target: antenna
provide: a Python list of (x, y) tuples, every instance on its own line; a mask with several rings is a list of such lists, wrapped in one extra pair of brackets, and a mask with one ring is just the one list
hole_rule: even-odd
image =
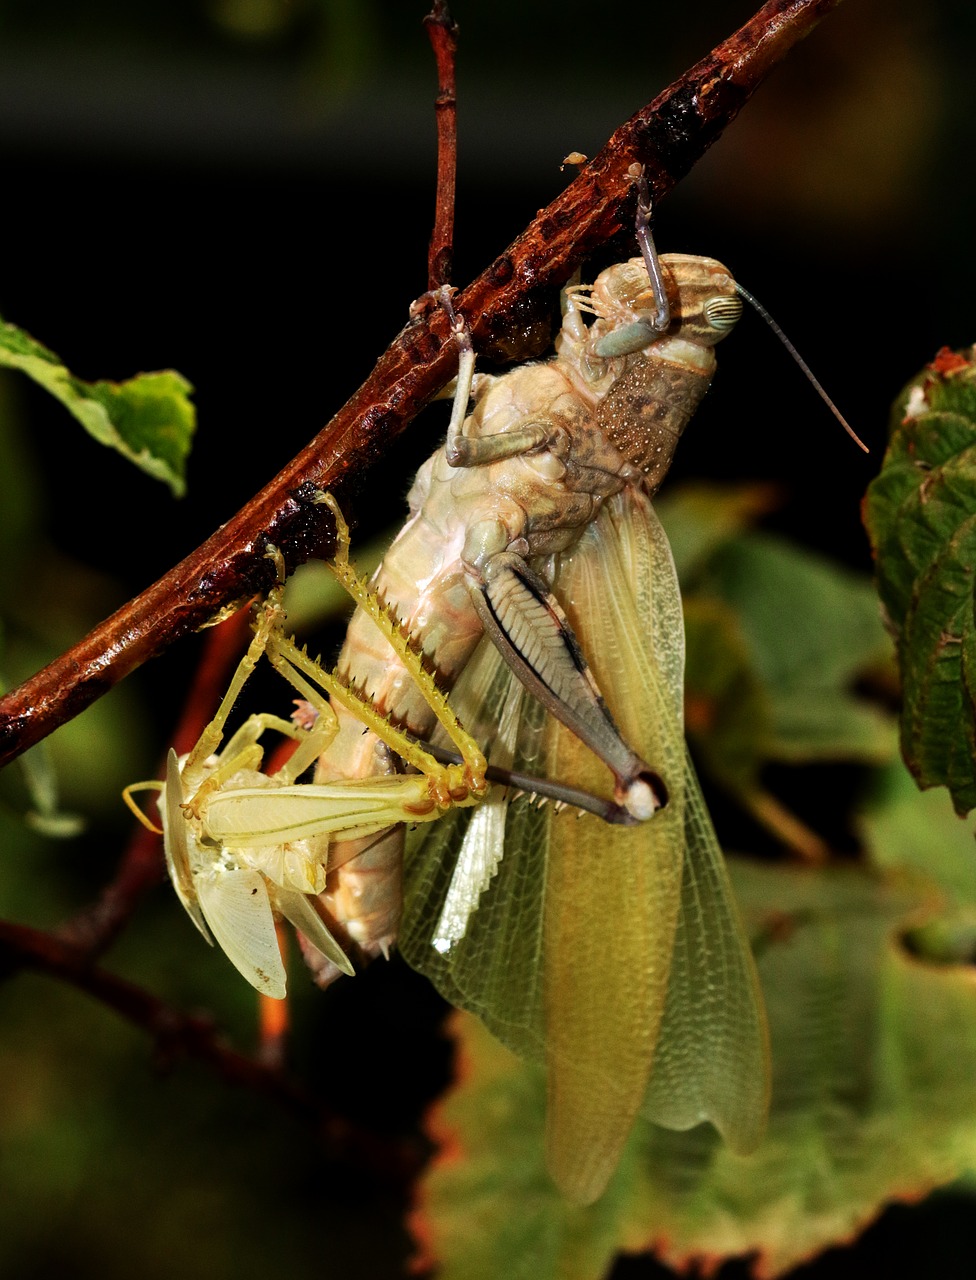
[(761, 303), (747, 290), (736, 281), (736, 291), (766, 322), (783, 344), (836, 419), (852, 439), (866, 453), (870, 452), (868, 448), (855, 432), (841, 413), (790, 340), (776, 321)]

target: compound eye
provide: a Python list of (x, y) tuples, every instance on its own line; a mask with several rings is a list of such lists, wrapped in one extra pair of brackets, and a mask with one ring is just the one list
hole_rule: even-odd
[(708, 324), (717, 331), (724, 333), (730, 331), (740, 319), (742, 312), (742, 301), (737, 295), (721, 295), (710, 298), (706, 301), (703, 308), (703, 313)]

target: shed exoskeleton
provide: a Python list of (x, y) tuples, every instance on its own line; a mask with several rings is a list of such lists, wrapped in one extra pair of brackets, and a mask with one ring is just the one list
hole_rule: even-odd
[[(287, 917), (307, 940), (306, 957), (322, 983), (352, 970), (349, 955), (387, 953), (393, 943), (456, 1004), (474, 1010), (512, 1049), (547, 1064), (547, 1163), (568, 1198), (589, 1203), (603, 1192), (638, 1113), (679, 1130), (710, 1120), (737, 1151), (753, 1149), (764, 1128), (769, 1086), (768, 1045), (757, 977), (717, 842), (682, 740), (683, 626), (673, 562), (650, 502), (715, 369), (714, 346), (735, 323), (741, 307), (730, 273), (712, 259), (670, 255), (617, 263), (588, 287), (569, 287), (554, 358), (473, 382), (473, 357), (465, 353), (447, 443), (421, 468), (410, 494), (411, 515), (368, 588), (350, 569), (340, 515), (336, 573), (358, 604), (336, 671), (328, 673), (283, 633), (279, 587), (262, 608), (254, 639), (215, 717), (188, 756), (170, 763), (160, 787), (168, 867), (179, 897), (205, 937), (212, 932), (240, 972), (262, 992), (283, 996), (286, 977), (275, 937), (275, 914)], [(546, 811), (487, 788), (485, 748), (494, 766), (547, 777), (591, 793), (608, 791), (630, 826)], [(312, 705), (308, 728), (268, 715), (251, 716), (220, 751), (228, 713), (261, 655)], [(276, 773), (263, 773), (260, 739), (269, 727), (297, 740), (295, 754)], [(442, 766), (416, 739), (452, 742), (462, 763)], [(404, 862), (404, 825), (419, 825)], [(299, 781), (314, 760), (315, 782)]]
[[(348, 560), (348, 530), (331, 495), (322, 495), (337, 520), (336, 576), (422, 686), (429, 705), (460, 756), (460, 764), (442, 764), (387, 721), (347, 683), (325, 669), (283, 632), (282, 585), (275, 587), (259, 608), (254, 637), (215, 715), (191, 751), (181, 759), (170, 750), (165, 781), (132, 784), (125, 797), (141, 820), (147, 821), (129, 797), (134, 790), (157, 788), (167, 866), (179, 899), (206, 941), (216, 940), (240, 973), (261, 993), (278, 998), (285, 996), (286, 976), (276, 936), (275, 916), (289, 919), (322, 962), (348, 975), (355, 972), (342, 946), (318, 908), (318, 896), (326, 887), (329, 844), (337, 832), (367, 837), (395, 822), (429, 822), (452, 806), (476, 802), (486, 791), (484, 756), (463, 730), (396, 624), (354, 572)], [(328, 747), (338, 727), (330, 697), (416, 772), (370, 777), (348, 776), (323, 785), (298, 781)], [(227, 719), (245, 684), (263, 655), (310, 706), (309, 728), (267, 713), (252, 714), (222, 747)], [(262, 736), (270, 729), (295, 741), (295, 752), (272, 773), (262, 772)]]

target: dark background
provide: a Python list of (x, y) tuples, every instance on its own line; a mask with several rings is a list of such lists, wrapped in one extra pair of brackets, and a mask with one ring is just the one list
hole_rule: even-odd
[[(0, 313), (51, 346), (81, 378), (124, 378), (138, 371), (174, 366), (194, 382), (200, 421), (183, 501), (88, 440), (51, 399), (19, 383), (9, 394), (54, 555), (69, 558), (89, 625), (183, 557), (281, 468), (355, 388), (424, 288), (434, 192), (434, 71), (417, 4), (357, 0), (0, 0)], [(747, 319), (721, 350), (718, 380), (681, 448), (673, 475), (775, 480), (784, 500), (769, 524), (865, 571), (871, 563), (857, 505), (883, 451), (888, 404), (938, 347), (972, 342), (971, 66), (976, 15), (964, 1), (848, 0), (786, 63), (656, 216), (658, 247), (717, 256), (773, 312), (873, 451), (866, 460), (847, 440), (758, 319)], [(315, 1147), (259, 1102), (219, 1091), (195, 1068), (160, 1083), (147, 1078), (144, 1041), (37, 979), (5, 997), (12, 1040), (0, 1052), (0, 1088), (19, 1087), (0, 1153), (7, 1231), (0, 1235), (0, 1275), (254, 1275), (275, 1264), (291, 1275), (396, 1276), (404, 1250), (397, 1198), (318, 1168)], [(613, 128), (751, 15), (751, 4), (705, 0), (694, 6), (458, 2), (460, 153), (455, 280), (462, 284), (483, 268), (567, 180), (558, 163), (572, 149), (594, 155)], [(411, 1121), (448, 1071), (446, 1046), (411, 1047), (440, 1010), (421, 982), (394, 964), (326, 997), (300, 997), (298, 1042), (305, 1067), (360, 1114), (393, 1128)], [(816, 1274), (846, 1277), (878, 1262), (888, 1275), (971, 1275), (976, 1242), (968, 1201), (891, 1211), (854, 1254), (829, 1256)], [(141, 701), (122, 772), (149, 771), (197, 657), (190, 641), (135, 678)], [(381, 466), (356, 510), (362, 539), (395, 520), (410, 475), (443, 431), (445, 417), (434, 409)], [(48, 910), (85, 900), (111, 868), (125, 827), (103, 818), (82, 852), (37, 855), (65, 883)], [(248, 1032), (249, 996), (215, 980), (196, 988), (164, 964), (168, 993), (209, 1003)], [(141, 934), (197, 941), (159, 900)], [(116, 960), (159, 989), (148, 944), (129, 943)], [(22, 611), (58, 609), (41, 576), (18, 580)], [(651, 1275), (653, 1263), (626, 1263), (619, 1276)], [(240, 1223), (255, 1237), (241, 1257)]]

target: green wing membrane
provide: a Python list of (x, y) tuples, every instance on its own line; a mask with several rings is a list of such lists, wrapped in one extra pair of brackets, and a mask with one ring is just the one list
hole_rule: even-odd
[[(436, 823), (408, 832), (404, 890), (404, 911), (398, 944), (409, 964), (430, 978), (448, 1001), (477, 1014), (501, 1041), (521, 1056), (542, 1060), (545, 1037), (542, 976), (543, 915), (549, 830), (553, 817), (549, 809), (535, 807), (524, 797), (513, 801), (497, 787), (477, 810), (456, 809)], [(466, 711), (463, 722), (477, 740), (492, 742), (492, 762), (503, 767), (512, 765), (512, 746), (496, 740), (500, 724), (523, 713), (514, 767), (537, 773), (543, 770), (545, 711), (521, 689), (490, 642), (483, 641), (459, 682), (452, 700)], [(463, 937), (445, 952), (434, 947), (455, 869), (480, 855), (498, 867), (469, 917)]]
[[(649, 822), (633, 829), (563, 816), (552, 824), (545, 915), (545, 970), (547, 1026), (547, 1160), (557, 1182), (572, 1199), (587, 1202), (600, 1194), (615, 1166), (645, 1095), (664, 1008), (679, 905), (683, 861), (684, 753), (677, 674), (683, 671), (683, 630), (657, 618), (674, 614), (673, 572), (668, 545), (649, 536), (657, 524), (649, 505), (629, 498), (614, 502), (559, 566), (555, 588), (625, 738), (660, 775), (669, 791), (669, 804)], [(604, 767), (565, 728), (553, 724), (548, 737), (547, 773), (587, 789), (606, 792), (610, 784)]]
[(643, 1115), (668, 1129), (685, 1130), (711, 1120), (735, 1153), (748, 1154), (758, 1146), (765, 1130), (769, 1103), (770, 1075), (768, 1032), (758, 976), (728, 877), (727, 870), (689, 758), (686, 763), (685, 856), (680, 908), (666, 1004)]
[[(601, 1195), (639, 1111), (670, 1128), (686, 1128), (710, 1119), (738, 1151), (753, 1148), (761, 1135), (769, 1091), (765, 1023), (755, 971), (731, 893), (722, 857), (685, 750), (682, 719), (683, 639), (680, 598), (668, 543), (646, 496), (629, 490), (610, 501), (573, 551), (559, 558), (553, 585), (624, 736), (666, 782), (670, 803), (648, 823), (628, 829), (494, 795), (475, 817), (459, 811), (409, 840), (402, 949), (409, 963), (429, 975), (448, 1000), (478, 1014), (493, 1033), (517, 1053), (547, 1063), (547, 1159), (554, 1179), (568, 1197), (583, 1204)], [(452, 699), (473, 736), (491, 746), (492, 764), (512, 765), (608, 796), (613, 787), (608, 771), (579, 741), (522, 692), (488, 645), (482, 645)], [(442, 917), (445, 900), (458, 897), (479, 858), (498, 864), (473, 893), (461, 937), (458, 922), (445, 938)], [(498, 806), (490, 821), (481, 815), (490, 804)], [(499, 858), (498, 834), (504, 824), (504, 844)]]

